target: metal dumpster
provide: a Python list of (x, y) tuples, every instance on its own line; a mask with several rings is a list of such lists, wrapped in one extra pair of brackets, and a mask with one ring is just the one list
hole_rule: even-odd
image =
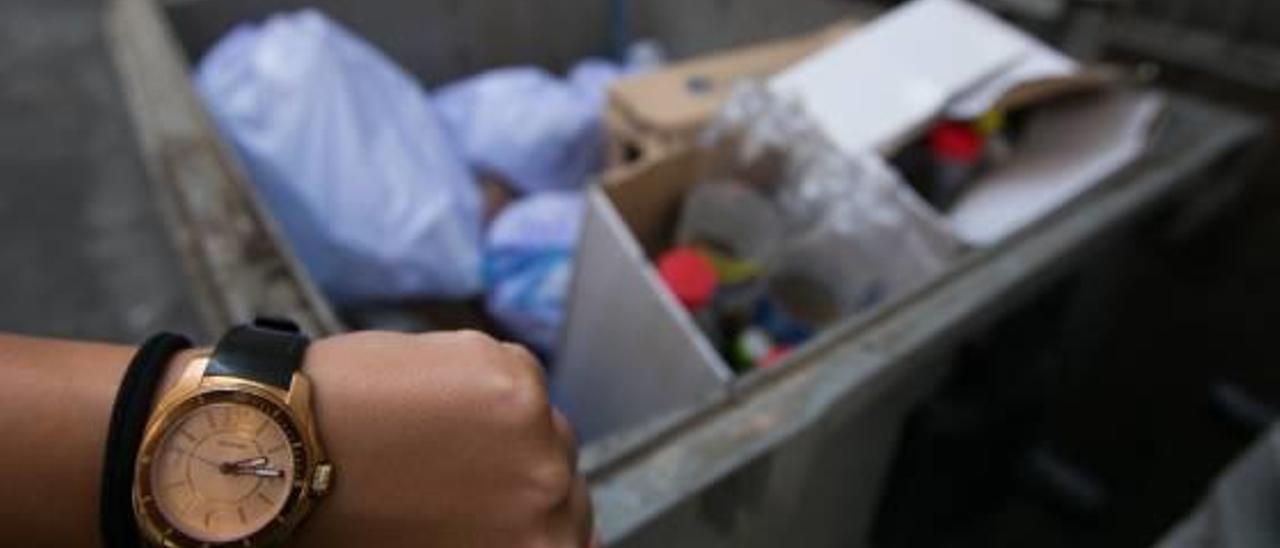
[[(840, 325), (799, 351), (785, 366), (745, 376), (698, 404), (583, 447), (581, 465), (590, 479), (600, 530), (609, 544), (624, 546), (863, 546), (904, 418), (913, 405), (934, 390), (946, 373), (951, 349), (1060, 277), (1083, 267), (1101, 246), (1157, 211), (1180, 227), (1202, 215), (1180, 216), (1183, 204), (1219, 203), (1213, 196), (1229, 196), (1263, 132), (1251, 119), (1188, 98), (1174, 97), (1165, 126), (1148, 153), (1125, 171), (1002, 245), (970, 254), (942, 279), (867, 318)], [(212, 127), (188, 80), (189, 62), (233, 22), (300, 5), (295, 2), (185, 1), (114, 0), (107, 12), (108, 33), (151, 179), (200, 296), (210, 331), (260, 312), (296, 317), (313, 335), (340, 333), (344, 326), (301, 269), (233, 156)], [(375, 41), (412, 72), (434, 82), (502, 63), (535, 62), (554, 67), (608, 47), (604, 21), (616, 14), (603, 2), (568, 2), (535, 7), (519, 1), (472, 3), (442, 2), (315, 2)], [(640, 36), (657, 36), (678, 55), (816, 28), (852, 9), (848, 3), (757, 1), (704, 3), (661, 1), (634, 4), (629, 15)]]

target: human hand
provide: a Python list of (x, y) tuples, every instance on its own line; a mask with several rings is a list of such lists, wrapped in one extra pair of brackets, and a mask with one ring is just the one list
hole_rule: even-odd
[(303, 369), (312, 380), (319, 436), (335, 466), (335, 490), (319, 504), (297, 533), (299, 546), (394, 546), (585, 547), (594, 543), (590, 499), (584, 479), (576, 471), (576, 445), (566, 419), (549, 406), (543, 373), (535, 358), (521, 347), (500, 343), (478, 332), (412, 335), (368, 332), (340, 336), (312, 343)]

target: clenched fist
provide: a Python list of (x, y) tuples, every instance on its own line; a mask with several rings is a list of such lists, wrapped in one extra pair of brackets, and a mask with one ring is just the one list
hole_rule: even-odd
[(372, 332), (339, 336), (313, 343), (303, 367), (312, 380), (319, 432), (336, 470), (334, 491), (298, 529), (298, 546), (573, 547), (586, 547), (593, 543), (591, 507), (584, 479), (576, 473), (575, 442), (567, 421), (549, 405), (543, 373), (535, 358), (521, 347), (500, 343), (478, 332), (412, 335)]

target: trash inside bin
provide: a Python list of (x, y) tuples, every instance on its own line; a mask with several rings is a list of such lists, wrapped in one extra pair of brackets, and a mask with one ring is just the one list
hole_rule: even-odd
[(941, 219), (913, 194), (886, 163), (874, 154), (848, 155), (832, 145), (803, 111), (793, 108), (760, 85), (741, 84), (701, 140), (708, 161), (684, 196), (676, 245), (699, 246), (720, 264), (719, 289), (709, 313), (721, 354), (736, 369), (746, 371), (760, 365), (771, 353), (745, 351), (765, 340), (767, 349), (803, 344), (798, 332), (810, 334), (902, 295), (940, 274), (964, 250)]
[(487, 287), (486, 310), (514, 336), (546, 356), (550, 356), (557, 346), (580, 232), (584, 204), (581, 192), (546, 192), (529, 196), (507, 207), (492, 224), (488, 233), (485, 252), (486, 283)]
[(318, 285), (338, 303), (412, 297), (469, 297), (482, 291), (481, 267), (482, 203), (476, 183), (423, 89), (374, 48), (316, 10), (273, 16), (261, 24), (241, 23), (205, 56), (196, 72), (195, 81), (215, 122), (236, 150), (265, 201)]
[[(419, 325), (415, 318), (397, 319), (386, 303), (470, 299), (486, 293), (487, 310), (511, 335), (547, 355), (554, 351), (581, 213), (581, 198), (535, 195), (580, 188), (603, 168), (602, 112), (608, 86), (624, 74), (651, 69), (660, 58), (653, 44), (640, 44), (630, 68), (597, 58), (579, 62), (563, 80), (536, 66), (498, 68), (452, 83), (430, 94), (373, 47), (315, 9), (272, 16), (261, 24), (239, 24), (204, 56), (195, 79), (218, 126), (229, 139), (305, 265), (329, 297), (354, 314), (390, 326)], [(409, 307), (440, 310), (438, 305), (405, 305)]]
[(559, 79), (540, 68), (524, 67), (497, 69), (447, 86), (435, 93), (434, 100), (458, 149), (473, 168), (498, 175), (520, 193), (580, 188), (602, 169), (604, 162), (603, 126), (601, 116), (607, 86), (624, 73), (621, 67), (603, 60), (587, 60), (576, 65), (565, 79)]

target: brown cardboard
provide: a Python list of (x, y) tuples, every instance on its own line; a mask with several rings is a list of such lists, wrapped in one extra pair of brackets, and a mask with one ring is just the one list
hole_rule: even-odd
[[(1104, 92), (1116, 89), (1125, 79), (1123, 72), (1115, 66), (1095, 65), (1083, 69), (1072, 75), (1029, 80), (1009, 89), (992, 105), (992, 110), (1006, 113), (1048, 106), (1081, 95)], [(917, 127), (913, 127), (882, 152), (886, 157), (896, 154), (904, 147), (913, 141), (922, 137), (926, 130), (937, 118)]]
[(1076, 74), (1055, 78), (1047, 78), (1025, 82), (1007, 91), (996, 103), (994, 110), (1008, 112), (1046, 104), (1075, 95), (1101, 91), (1120, 83), (1122, 76), (1116, 68), (1099, 65), (1086, 68)]
[(659, 158), (610, 174), (602, 188), (647, 255), (652, 257), (662, 250), (669, 241), (680, 207), (682, 198), (691, 186), (700, 182), (704, 167), (704, 155), (701, 148), (694, 147), (685, 147), (670, 151)]
[(607, 137), (607, 152), (606, 165), (613, 169), (636, 163), (646, 158), (658, 156), (668, 145), (657, 132), (643, 131), (628, 120), (626, 116), (618, 109), (611, 106), (604, 112), (605, 133)]
[(610, 91), (610, 102), (606, 116), (606, 130), (609, 137), (609, 166), (614, 167), (652, 155), (664, 148), (676, 148), (689, 143), (727, 98), (735, 82), (745, 78), (768, 76), (790, 65), (853, 31), (858, 23), (846, 20), (805, 36), (774, 41), (701, 57), (675, 64), (654, 72), (625, 78), (614, 84)]

